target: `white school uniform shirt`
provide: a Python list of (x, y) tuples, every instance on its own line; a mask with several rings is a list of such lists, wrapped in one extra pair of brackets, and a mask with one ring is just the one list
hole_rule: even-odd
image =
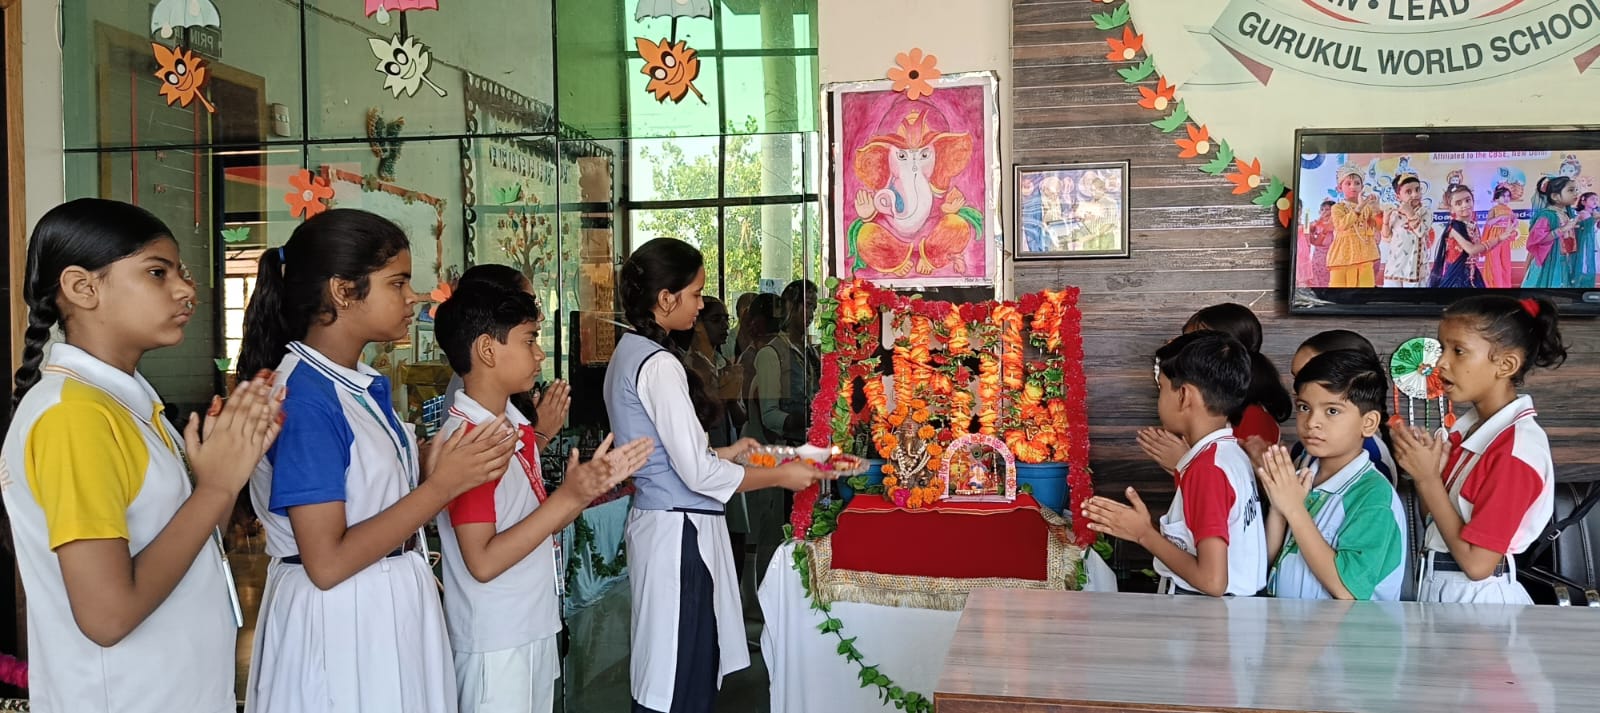
[[(713, 605), (720, 656), (718, 679), (750, 665), (744, 621), (725, 517), (695, 513), (634, 509), (630, 512), (625, 536), (633, 587), (630, 672), (633, 699), (649, 709), (664, 711), (672, 706), (677, 662), (680, 590), (674, 584), (679, 581), (684, 518), (696, 526), (699, 553), (714, 582)], [(646, 359), (637, 378), (637, 393), (654, 426), (674, 470), (691, 490), (726, 503), (744, 479), (744, 468), (716, 457), (695, 413), (688, 391), (686, 373), (680, 361), (664, 350)]]
[(303, 566), (281, 561), (299, 552), (287, 511), (292, 507), (342, 501), (348, 527), (370, 519), (410, 493), (418, 479), (415, 436), (392, 412), (388, 380), (364, 363), (354, 370), (337, 364), (304, 344), (294, 341), (277, 369), (277, 382), (288, 389), (283, 430), (251, 478), (251, 499), (265, 529), (267, 554), (272, 556), (257, 623), (246, 701), (246, 713), (302, 713), (306, 711), (377, 713), (452, 713), (457, 710), (455, 679), (438, 588), (423, 550), (385, 557), (324, 592), (312, 583)]
[[(1481, 420), (1475, 410), (1467, 412), (1447, 434), (1453, 444), (1442, 475), (1447, 492), (1465, 522), (1460, 537), (1468, 543), (1506, 554), (1508, 567), (1515, 563), (1511, 556), (1525, 551), (1542, 533), (1554, 513), (1554, 468), (1546, 434), (1536, 422), (1532, 398), (1523, 394), (1488, 418), (1469, 436), (1465, 435)], [(1460, 572), (1435, 572), (1428, 570), (1418, 588), (1420, 601), (1532, 603), (1512, 572), (1474, 582)], [(1431, 552), (1449, 553), (1448, 546), (1430, 517), (1425, 534), (1425, 548)]]
[[(487, 652), (518, 648), (533, 641), (556, 635), (561, 630), (560, 603), (557, 593), (554, 547), (550, 537), (526, 557), (489, 582), (478, 582), (468, 569), (459, 548), (452, 519), (464, 507), (479, 505), (478, 499), (492, 500), (495, 532), (503, 532), (535, 513), (540, 504), (521, 459), (513, 457), (504, 475), (464, 495), (437, 517), (441, 543), (445, 611), (452, 647), (457, 652)], [(446, 438), (468, 424), (476, 425), (492, 421), (495, 416), (462, 391), (455, 394), (451, 411), (439, 435)], [(508, 400), (502, 410), (514, 428), (532, 425)], [(538, 468), (537, 451), (523, 453), (532, 467)], [(537, 470), (530, 477), (543, 477)]]
[(29, 688), (32, 710), (41, 713), (163, 713), (170, 711), (229, 713), (235, 709), (234, 680), (235, 621), (229, 593), (231, 574), (215, 539), (209, 537), (171, 593), (120, 642), (103, 648), (83, 634), (73, 617), (55, 547), (86, 539), (124, 539), (135, 557), (157, 537), (193, 491), (179, 447), (182, 439), (161, 415), (161, 399), (142, 375), (125, 373), (72, 346), (60, 342), (52, 347), (40, 380), (19, 403), (4, 442), (0, 480), (28, 605)]
[[(1268, 566), (1262, 513), (1252, 465), (1248, 455), (1234, 438), (1231, 428), (1225, 427), (1208, 434), (1196, 442), (1178, 463), (1176, 476), (1176, 493), (1170, 509), (1160, 520), (1159, 527), (1163, 536), (1191, 555), (1197, 555), (1197, 542), (1210, 537), (1222, 537), (1228, 545), (1229, 582), (1225, 593), (1237, 596), (1254, 596), (1265, 586)], [(1199, 591), (1158, 559), (1154, 564), (1155, 571), (1175, 585), (1189, 591)]]

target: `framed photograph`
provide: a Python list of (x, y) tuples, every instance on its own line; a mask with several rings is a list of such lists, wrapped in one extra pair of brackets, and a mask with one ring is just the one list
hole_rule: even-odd
[(1128, 161), (1116, 162), (1018, 166), (1014, 168), (1017, 221), (1013, 250), (1015, 259), (1126, 258), (1130, 255), (1128, 219)]
[(1000, 258), (999, 191), (999, 117), (997, 109), (997, 80), (993, 72), (948, 74), (929, 82), (934, 92), (914, 100), (892, 89), (890, 80), (829, 84), (824, 89), (828, 180), (824, 188), (830, 274), (845, 279), (860, 277), (891, 289), (921, 289), (944, 286), (996, 288)]

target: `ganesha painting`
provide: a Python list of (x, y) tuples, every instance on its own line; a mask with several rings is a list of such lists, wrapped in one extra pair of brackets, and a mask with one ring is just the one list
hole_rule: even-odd
[[(990, 165), (995, 156), (993, 125), (988, 112), (992, 110), (993, 85), (967, 80), (966, 84), (939, 88), (929, 96), (914, 100), (886, 89), (834, 92), (834, 182), (835, 268), (840, 276), (865, 278), (886, 286), (925, 286), (987, 283), (993, 280), (996, 259), (991, 252), (995, 190)], [(958, 83), (964, 79), (959, 75), (948, 78)]]

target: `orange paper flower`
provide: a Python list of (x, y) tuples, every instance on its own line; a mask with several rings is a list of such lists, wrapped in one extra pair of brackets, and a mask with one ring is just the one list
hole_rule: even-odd
[(1167, 83), (1164, 77), (1158, 77), (1158, 84), (1154, 90), (1144, 86), (1139, 86), (1138, 90), (1142, 97), (1138, 103), (1142, 107), (1159, 111), (1166, 111), (1168, 107), (1175, 99), (1175, 87)]
[(284, 195), (285, 202), (290, 206), (292, 215), (299, 217), (310, 218), (326, 210), (327, 206), (324, 201), (333, 197), (334, 192), (325, 179), (307, 170), (303, 170), (290, 177), (290, 184), (294, 189)]
[(895, 60), (897, 66), (890, 68), (886, 76), (893, 81), (892, 90), (898, 92), (905, 92), (909, 99), (914, 100), (930, 95), (934, 89), (929, 82), (943, 76), (936, 66), (937, 56), (930, 54), (924, 54), (920, 48), (914, 48), (906, 52), (897, 54)]
[(1242, 195), (1258, 188), (1262, 183), (1261, 168), (1258, 158), (1247, 164), (1241, 159), (1236, 159), (1235, 164), (1237, 169), (1236, 173), (1229, 174), (1225, 177), (1235, 186), (1232, 192), (1235, 195)]
[(1293, 197), (1293, 192), (1287, 189), (1282, 196), (1276, 202), (1275, 206), (1278, 211), (1278, 219), (1280, 224), (1285, 227), (1289, 226), (1292, 217)]
[(209, 113), (215, 113), (215, 108), (201, 93), (207, 78), (208, 70), (204, 60), (197, 55), (185, 49), (170, 49), (158, 43), (151, 43), (158, 66), (154, 76), (162, 82), (159, 92), (169, 106), (176, 103), (186, 108), (197, 98)]
[(1179, 153), (1179, 158), (1193, 158), (1204, 155), (1209, 154), (1211, 148), (1208, 129), (1204, 126), (1197, 126), (1191, 123), (1186, 126), (1188, 139), (1180, 138), (1175, 140), (1175, 144), (1184, 150)]
[(1132, 61), (1143, 48), (1143, 37), (1134, 33), (1131, 25), (1124, 25), (1121, 41), (1114, 37), (1105, 39), (1111, 50), (1106, 55), (1107, 60), (1113, 62)]

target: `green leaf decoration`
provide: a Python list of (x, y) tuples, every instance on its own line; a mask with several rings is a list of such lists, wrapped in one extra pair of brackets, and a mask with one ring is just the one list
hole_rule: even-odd
[(1117, 7), (1112, 13), (1097, 13), (1090, 16), (1098, 30), (1111, 30), (1127, 24), (1131, 18), (1129, 8), (1125, 5)]
[(1286, 190), (1286, 186), (1281, 180), (1273, 176), (1264, 192), (1253, 199), (1253, 203), (1259, 206), (1267, 207), (1274, 206), (1280, 197), (1282, 197)]
[(222, 373), (226, 373), (232, 368), (232, 360), (227, 358), (218, 358), (213, 360), (218, 371)]
[(1181, 100), (1177, 102), (1172, 111), (1167, 117), (1150, 123), (1165, 133), (1172, 133), (1182, 126), (1190, 119), (1184, 102)]
[(1225, 172), (1233, 165), (1235, 154), (1226, 140), (1219, 140), (1215, 159), (1201, 167), (1200, 170), (1210, 175), (1219, 176)]
[(252, 231), (249, 226), (241, 226), (237, 227), (223, 229), (221, 232), (224, 242), (229, 244), (240, 243), (249, 240)]
[[(896, 708), (914, 713), (932, 713), (932, 701), (921, 694), (898, 687), (891, 678), (877, 669), (864, 663), (864, 657), (856, 646), (858, 637), (845, 637), (842, 632), (843, 624), (841, 620), (825, 614), (823, 622), (817, 627), (824, 635), (831, 634), (840, 639), (835, 651), (846, 658), (847, 662), (858, 666), (858, 681), (861, 688), (876, 687), (878, 698), (886, 703), (893, 702)], [(812, 579), (809, 543), (796, 543), (792, 558), (794, 569), (800, 576), (803, 591), (811, 603), (811, 609), (826, 612), (830, 607), (816, 599), (811, 583)]]
[(1145, 80), (1155, 73), (1155, 65), (1152, 57), (1147, 56), (1140, 64), (1133, 67), (1124, 68), (1118, 70), (1118, 74), (1123, 77), (1125, 82), (1131, 84)]
[(494, 200), (496, 204), (504, 205), (516, 203), (522, 195), (522, 189), (520, 185), (513, 185), (509, 186), (502, 186), (493, 188)]

